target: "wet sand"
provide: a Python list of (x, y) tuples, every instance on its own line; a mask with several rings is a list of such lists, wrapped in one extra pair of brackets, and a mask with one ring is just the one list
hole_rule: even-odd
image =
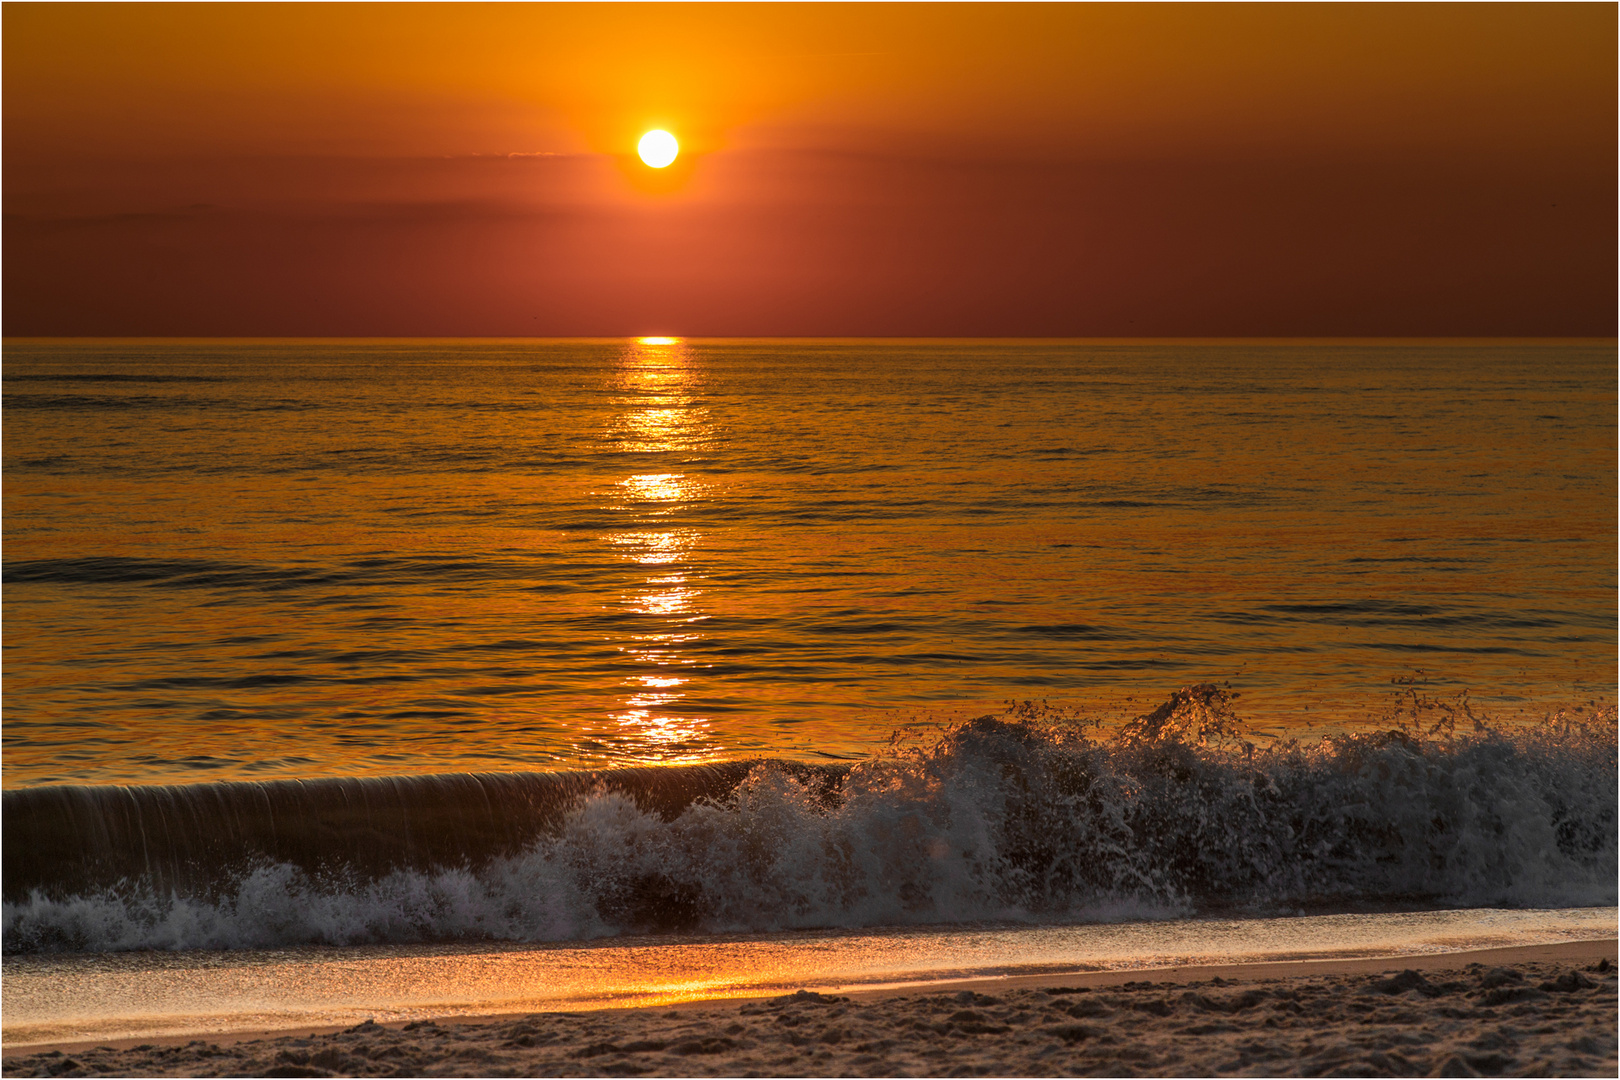
[(335, 1032), (245, 1033), (213, 1040), (96, 1047), (73, 1045), (5, 1052), (4, 1076), (270, 1076), (1143, 1075), (1532, 1075), (1611, 1076), (1618, 1072), (1615, 940), (1419, 956), (1041, 976), (830, 994), (803, 992), (759, 1001), (695, 1002), (676, 1008), (609, 1010), (358, 1026)]

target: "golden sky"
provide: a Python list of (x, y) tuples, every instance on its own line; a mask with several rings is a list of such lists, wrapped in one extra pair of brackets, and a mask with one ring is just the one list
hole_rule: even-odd
[[(4, 7), (7, 333), (834, 334), (1613, 333), (1616, 10), (1612, 4), (1137, 5), (8, 4)], [(667, 175), (651, 174), (632, 154), (649, 126), (674, 131), (684, 151)]]

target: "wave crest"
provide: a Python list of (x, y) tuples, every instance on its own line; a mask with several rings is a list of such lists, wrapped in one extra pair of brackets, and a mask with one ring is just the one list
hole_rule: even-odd
[(517, 850), (464, 851), (458, 862), (366, 870), (349, 863), (260, 860), (242, 870), (221, 862), (212, 885), (188, 890), (137, 876), (94, 888), (64, 890), (39, 881), (3, 905), (4, 951), (224, 948), (480, 939), (547, 942), (630, 932), (729, 932), (998, 920), (1074, 921), (1223, 911), (1349, 910), (1377, 906), (1575, 906), (1616, 903), (1616, 727), (1613, 709), (1510, 732), (1481, 723), (1457, 734), (1455, 707), (1388, 731), (1258, 747), (1248, 739), (1225, 689), (1191, 686), (1107, 740), (1082, 723), (1051, 719), (1028, 707), (959, 724), (935, 738), (841, 770), (768, 762), (686, 783), (684, 804), (648, 802), (646, 769), (634, 783), (551, 784), (567, 802), (542, 808), (526, 803), (542, 827)]

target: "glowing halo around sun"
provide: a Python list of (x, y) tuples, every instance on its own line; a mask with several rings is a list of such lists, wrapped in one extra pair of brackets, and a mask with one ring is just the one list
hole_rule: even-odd
[(648, 166), (657, 169), (665, 168), (675, 160), (679, 152), (679, 146), (674, 136), (668, 132), (660, 129), (655, 129), (644, 134), (638, 144), (638, 154)]

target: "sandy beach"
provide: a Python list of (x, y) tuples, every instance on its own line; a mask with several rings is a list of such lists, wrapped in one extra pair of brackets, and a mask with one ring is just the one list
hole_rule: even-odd
[(1611, 940), (1436, 955), (1043, 976), (834, 994), (803, 992), (759, 1000), (691, 1003), (677, 1008), (607, 1010), (359, 1026), (329, 1032), (239, 1033), (236, 1037), (121, 1046), (62, 1045), (5, 1054), (4, 1076), (342, 1076), (1165, 1075), (1613, 1076), (1617, 1068), (1616, 942)]

